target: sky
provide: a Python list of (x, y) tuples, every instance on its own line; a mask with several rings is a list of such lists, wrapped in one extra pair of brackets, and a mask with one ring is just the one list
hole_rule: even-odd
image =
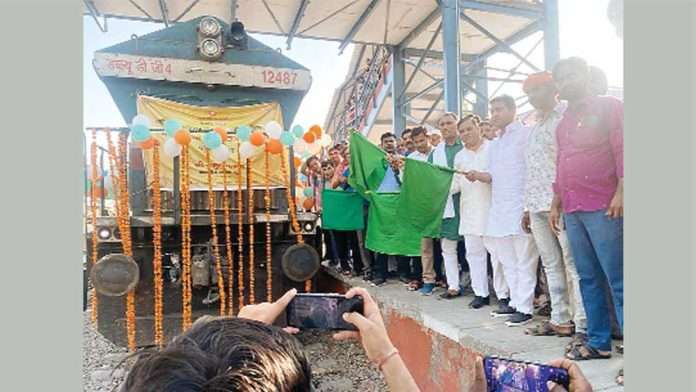
[[(618, 38), (606, 14), (608, 0), (559, 0), (559, 17), (561, 57), (578, 56), (585, 58), (589, 63), (600, 67), (606, 72), (610, 86), (623, 87), (623, 41)], [(338, 43), (295, 38), (291, 50), (286, 50), (285, 38), (265, 35), (252, 35), (274, 49), (279, 47), (284, 54), (310, 69), (313, 80), (312, 86), (303, 101), (294, 122), (305, 125), (317, 123), (323, 124), (335, 91), (345, 79), (352, 52), (352, 45), (348, 46), (342, 55), (338, 55)], [(91, 18), (87, 16), (83, 18), (83, 117), (85, 126), (122, 126), (126, 125), (107, 90), (94, 71), (92, 65), (93, 53), (97, 50), (128, 40), (132, 34), (142, 35), (164, 28), (163, 24), (108, 19), (108, 33), (102, 33)], [(520, 44), (519, 51), (523, 52), (535, 42), (531, 39)], [(506, 59), (506, 55), (500, 55), (498, 61), (514, 61), (514, 59)], [(543, 56), (543, 51), (537, 49), (536, 56)], [(489, 88), (490, 93), (497, 85), (493, 83)], [(519, 87), (509, 86), (503, 92)]]

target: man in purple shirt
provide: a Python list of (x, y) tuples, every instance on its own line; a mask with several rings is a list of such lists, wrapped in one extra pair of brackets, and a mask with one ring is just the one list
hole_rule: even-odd
[(613, 97), (592, 95), (590, 91), (590, 74), (588, 65), (583, 59), (572, 57), (558, 62), (553, 71), (553, 77), (559, 91), (559, 98), (568, 101), (568, 107), (556, 130), (557, 147), (556, 176), (553, 186), (554, 194), (549, 220), (554, 231), (558, 231), (561, 212), (563, 213), (566, 231), (580, 280), (580, 287), (587, 316), (587, 341), (572, 348), (567, 355), (570, 359), (579, 360), (611, 357), (611, 329), (604, 280), (608, 281), (614, 299), (615, 311), (619, 325), (623, 329), (623, 103)]

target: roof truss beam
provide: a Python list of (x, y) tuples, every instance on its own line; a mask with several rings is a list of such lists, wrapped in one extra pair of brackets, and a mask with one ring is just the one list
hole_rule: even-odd
[(543, 11), (540, 9), (533, 9), (521, 8), (500, 4), (488, 3), (477, 1), (459, 0), (460, 6), (462, 9), (466, 9), (487, 12), (532, 19), (537, 19), (543, 16)]
[(288, 37), (286, 42), (287, 44), (287, 49), (290, 50), (293, 39), (299, 27), (301, 21), (304, 15), (304, 13), (309, 3), (309, 0), (301, 0), (300, 4), (293, 20), (291, 27), (288, 33)]
[(434, 33), (426, 47), (415, 66), (415, 70), (411, 74), (404, 86), (400, 99), (402, 98), (405, 92), (411, 84), (417, 73), (421, 68), (423, 62), (439, 34), (440, 34), (442, 27), (442, 21), (436, 29)]
[(184, 16), (190, 12), (192, 8), (196, 6), (200, 1), (201, 0), (192, 0), (192, 2), (184, 9), (180, 15), (176, 17), (173, 21), (175, 23), (179, 22)]
[(409, 43), (424, 31), (428, 27), (432, 24), (434, 20), (438, 18), (441, 14), (440, 7), (438, 6), (417, 25), (397, 46), (400, 47), (407, 47)]
[(371, 1), (351, 28), (348, 33), (344, 38), (339, 46), (339, 53), (343, 53), (344, 50), (348, 45), (372, 13), (378, 4), (382, 0), (371, 0)]
[(169, 21), (168, 10), (166, 5), (165, 0), (160, 0), (158, 1), (163, 20), (166, 27), (169, 27)]
[[(403, 48), (404, 53), (404, 57), (421, 57), (426, 50), (414, 48)], [(427, 53), (426, 58), (439, 60), (443, 60), (443, 52), (432, 50), (428, 50)], [(460, 58), (462, 62), (470, 62), (476, 59), (477, 57), (476, 55), (468, 53), (462, 53)]]

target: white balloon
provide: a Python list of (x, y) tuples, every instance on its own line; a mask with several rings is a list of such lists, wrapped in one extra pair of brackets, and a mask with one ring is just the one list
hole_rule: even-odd
[(164, 154), (171, 158), (173, 158), (179, 156), (182, 150), (182, 146), (175, 142), (174, 138), (167, 138), (163, 146)]
[(322, 146), (320, 142), (318, 141), (316, 141), (308, 145), (308, 151), (314, 155), (319, 154), (321, 151)]
[(113, 184), (112, 178), (113, 177), (109, 175), (109, 176), (104, 177), (104, 188), (109, 189), (112, 187), (112, 182)]
[(229, 149), (226, 145), (222, 144), (216, 148), (212, 151), (212, 156), (215, 162), (223, 162), (230, 158), (231, 153)]
[(258, 151), (258, 147), (255, 146), (248, 142), (243, 142), (240, 147), (240, 154), (241, 158), (245, 160), (250, 158), (255, 155)]
[(301, 138), (298, 138), (293, 145), (293, 147), (294, 151), (298, 153), (302, 153), (308, 150), (308, 146), (306, 142)]
[(150, 126), (150, 119), (146, 116), (142, 114), (137, 114), (132, 120), (132, 125), (140, 124), (144, 125), (149, 128)]
[(270, 121), (265, 125), (265, 129), (270, 138), (275, 139), (279, 139), (282, 132), (282, 127), (275, 121)]
[(331, 146), (333, 141), (332, 140), (331, 136), (328, 134), (323, 134), (321, 140), (321, 145), (324, 147), (329, 147)]

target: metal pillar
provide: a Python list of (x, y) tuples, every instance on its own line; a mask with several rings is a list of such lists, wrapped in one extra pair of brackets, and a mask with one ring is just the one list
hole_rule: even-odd
[(460, 55), (459, 28), (460, 10), (458, 0), (441, 0), (440, 5), (442, 13), (442, 26), (443, 56), (445, 76), (444, 85), (445, 110), (459, 114), (460, 106), (460, 64), (459, 53)]
[(543, 2), (544, 10), (544, 21), (543, 25), (544, 33), (544, 46), (545, 68), (550, 71), (560, 58), (560, 44), (559, 35), (558, 12), (558, 0), (546, 0)]
[(486, 66), (486, 61), (484, 60), (474, 69), (474, 73), (478, 78), (475, 79), (474, 86), (476, 90), (480, 92), (482, 96), (477, 95), (474, 107), (474, 112), (478, 115), (483, 118), (488, 118), (488, 99), (483, 99), (482, 95), (483, 96), (489, 97), (488, 90), (488, 82)]
[(405, 63), (403, 57), (403, 51), (398, 48), (393, 48), (391, 56), (392, 65), (391, 69), (392, 77), (392, 108), (393, 112), (392, 119), (392, 132), (399, 136), (404, 129), (405, 129), (406, 123), (403, 110), (404, 110), (403, 99), (405, 96), (404, 92), (405, 82)]

